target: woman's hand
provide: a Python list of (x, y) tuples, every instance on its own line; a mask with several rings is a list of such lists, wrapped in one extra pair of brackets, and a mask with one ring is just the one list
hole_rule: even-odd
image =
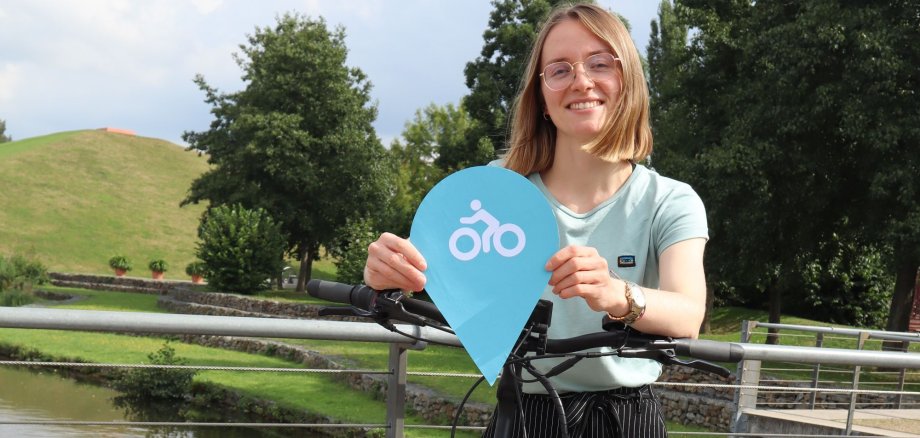
[(376, 290), (393, 289), (399, 289), (409, 291), (419, 291), (423, 289), (426, 283), (426, 276), (421, 272), (427, 269), (426, 261), (415, 247), (407, 240), (390, 233), (383, 233), (377, 240), (368, 246), (368, 256), (364, 270), (364, 280), (366, 285)]
[(628, 313), (629, 309), (625, 296), (625, 283), (610, 277), (607, 261), (599, 255), (595, 248), (580, 246), (569, 246), (560, 250), (552, 256), (545, 266), (546, 270), (552, 272), (549, 283), (553, 288), (553, 292), (562, 298), (566, 299), (577, 296), (581, 296), (592, 310), (619, 315)]

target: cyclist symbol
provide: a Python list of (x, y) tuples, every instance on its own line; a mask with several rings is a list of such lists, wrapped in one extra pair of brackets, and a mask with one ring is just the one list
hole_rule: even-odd
[[(476, 257), (480, 252), (489, 253), (493, 245), (498, 253), (505, 257), (514, 257), (524, 249), (525, 243), (525, 235), (523, 231), (518, 225), (509, 223), (502, 224), (492, 215), (484, 209), (478, 199), (473, 199), (470, 204), (471, 209), (475, 211), (473, 215), (458, 219), (463, 224), (472, 224), (482, 221), (488, 226), (481, 236), (472, 227), (461, 227), (453, 232), (449, 240), (449, 250), (456, 259), (463, 261), (468, 261)], [(517, 245), (510, 249), (502, 245), (501, 236), (508, 232), (513, 233), (517, 238)], [(457, 248), (457, 241), (464, 236), (470, 237), (474, 245), (469, 251), (463, 252)]]

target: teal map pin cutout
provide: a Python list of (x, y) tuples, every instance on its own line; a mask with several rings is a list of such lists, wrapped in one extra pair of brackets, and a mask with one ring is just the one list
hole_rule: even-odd
[(472, 167), (452, 174), (437, 184), (422, 201), (412, 223), (410, 239), (428, 263), (426, 290), (442, 313), (489, 384), (493, 384), (551, 276), (544, 268), (546, 262), (559, 248), (558, 227), (549, 204), (539, 190), (526, 178), (512, 171), (498, 167)]

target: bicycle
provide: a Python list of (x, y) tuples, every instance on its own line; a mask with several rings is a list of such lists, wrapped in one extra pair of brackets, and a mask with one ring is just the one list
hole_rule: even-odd
[[(729, 370), (705, 360), (680, 360), (678, 355), (700, 358), (721, 362), (737, 362), (743, 359), (743, 351), (734, 345), (712, 341), (664, 337), (645, 334), (604, 317), (602, 324), (603, 331), (566, 339), (548, 339), (547, 332), (551, 323), (552, 302), (540, 300), (522, 330), (521, 334), (504, 366), (497, 390), (496, 436), (508, 436), (515, 418), (523, 418), (521, 402), (524, 369), (542, 385), (554, 402), (562, 437), (569, 437), (563, 405), (549, 378), (564, 372), (581, 360), (614, 354), (621, 357), (653, 359), (663, 364), (678, 364), (724, 376), (731, 375)], [(351, 307), (325, 307), (319, 315), (345, 315), (369, 318), (386, 328), (416, 341), (431, 342), (397, 329), (392, 320), (432, 328), (453, 334), (446, 320), (434, 304), (411, 298), (397, 290), (377, 291), (363, 285), (351, 285), (321, 280), (309, 280), (306, 291), (313, 297), (336, 303), (347, 304)], [(531, 361), (559, 357), (569, 358), (547, 372), (542, 373), (532, 366)], [(458, 407), (452, 425), (453, 438), (463, 407), (477, 386), (486, 379), (480, 378), (469, 390)], [(598, 347), (614, 347), (611, 353), (591, 352), (577, 352)]]

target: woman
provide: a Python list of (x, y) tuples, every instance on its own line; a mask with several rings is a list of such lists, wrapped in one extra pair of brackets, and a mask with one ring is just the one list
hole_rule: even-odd
[[(547, 261), (545, 268), (552, 273), (543, 297), (555, 303), (549, 338), (565, 338), (598, 331), (600, 318), (604, 313), (643, 332), (676, 337), (696, 337), (704, 313), (706, 288), (702, 257), (708, 234), (703, 204), (690, 186), (661, 176), (637, 163), (650, 155), (652, 143), (648, 117), (648, 95), (639, 55), (624, 25), (612, 13), (593, 5), (572, 5), (555, 10), (543, 25), (530, 55), (513, 115), (508, 155), (490, 165), (500, 165), (526, 176), (542, 191), (554, 209), (563, 248)], [(608, 356), (584, 361), (551, 380), (562, 396), (572, 437), (667, 436), (657, 402), (648, 385), (658, 378), (661, 368), (655, 361)], [(386, 233), (370, 246), (364, 282), (375, 289), (421, 290), (425, 284), (425, 260), (407, 240)], [(539, 384), (524, 386), (524, 420), (517, 419), (513, 435), (534, 437), (559, 435), (552, 403)], [(533, 363), (544, 372), (560, 361), (542, 360)], [(484, 436), (493, 436), (492, 424)]]

